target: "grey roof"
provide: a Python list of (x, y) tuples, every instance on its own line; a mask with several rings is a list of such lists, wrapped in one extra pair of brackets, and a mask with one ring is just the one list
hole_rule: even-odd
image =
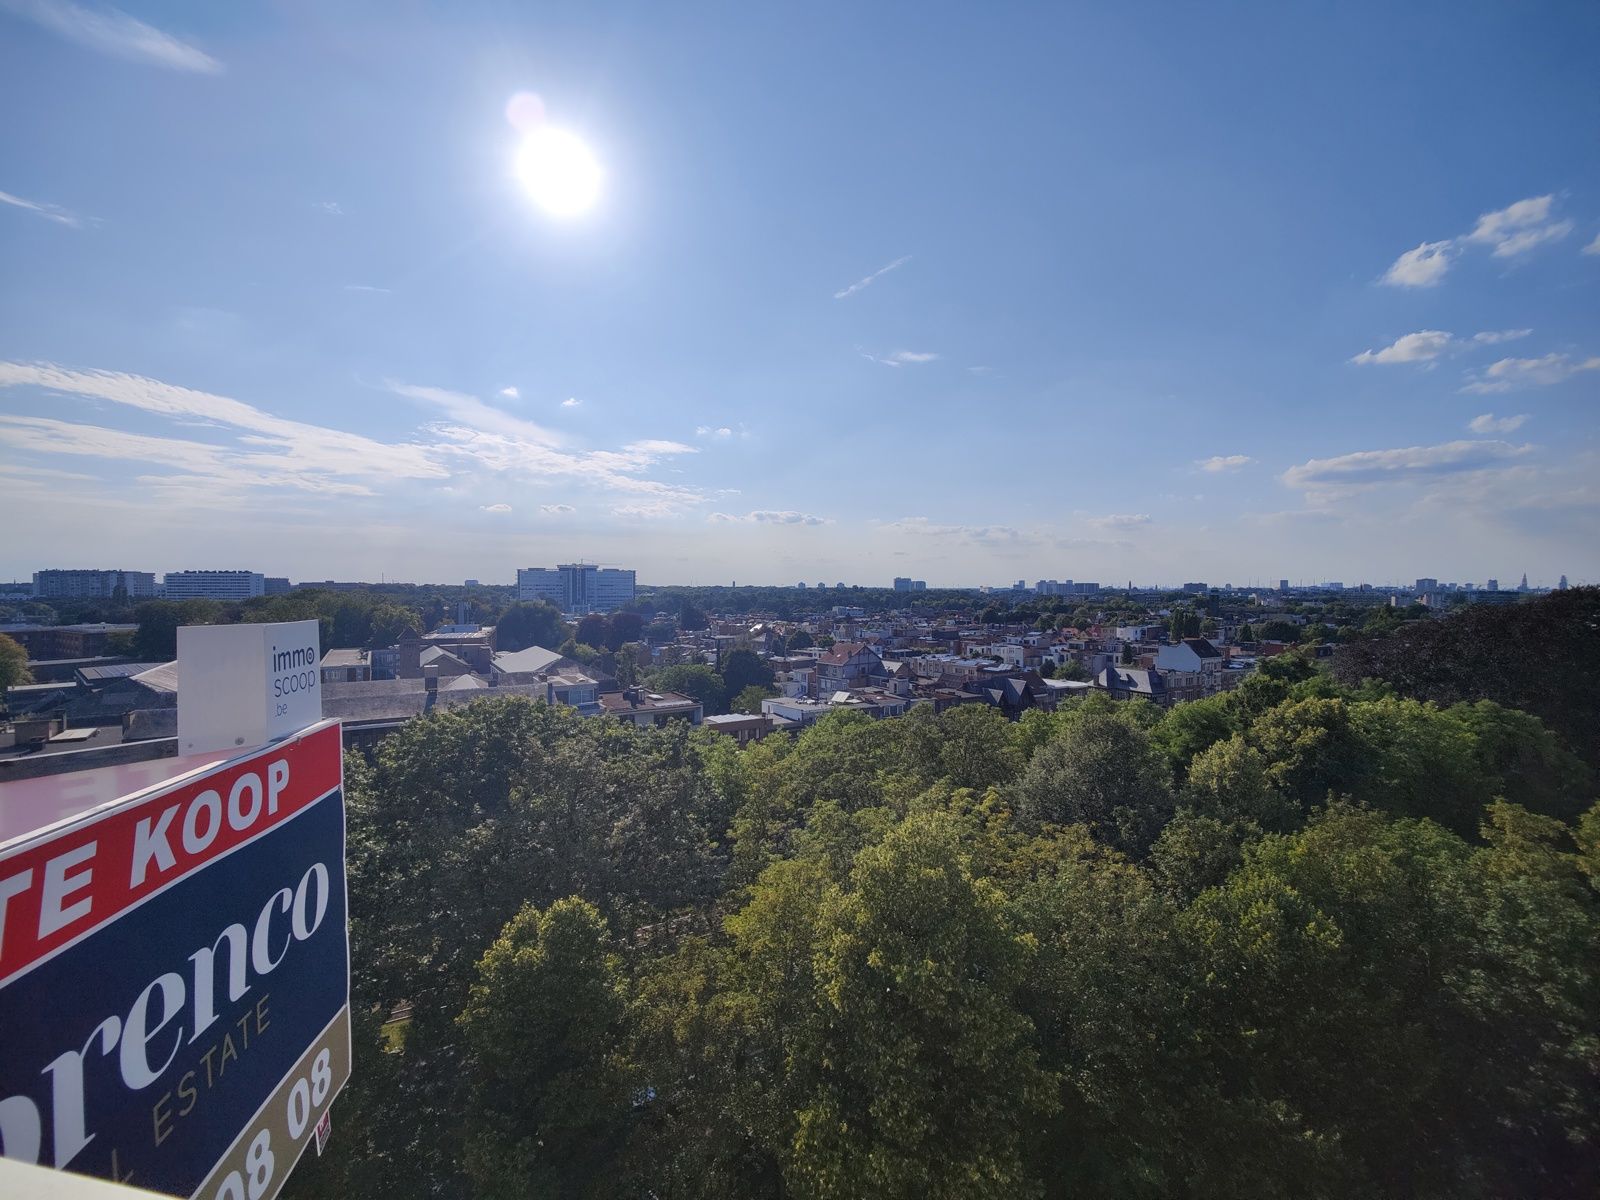
[(131, 677), (134, 681), (154, 691), (176, 694), (178, 690), (178, 662), (172, 661), (136, 674)]
[(143, 663), (127, 663), (105, 666), (79, 668), (77, 672), (87, 685), (137, 675), (161, 665), (157, 663), (141, 662)]
[(1201, 658), (1222, 658), (1220, 651), (1208, 640), (1204, 638), (1184, 638), (1182, 642)]
[(440, 691), (466, 691), (480, 689), (486, 689), (489, 685), (484, 681), (473, 674), (466, 674), (454, 678), (448, 682), (440, 685)]
[(538, 646), (531, 646), (523, 650), (496, 652), (493, 657), (494, 670), (512, 674), (530, 674), (547, 670), (553, 665), (564, 661), (564, 657), (557, 652)]
[(363, 649), (349, 648), (335, 648), (327, 650), (321, 661), (321, 667), (344, 667), (366, 665), (370, 663), (369, 652)]

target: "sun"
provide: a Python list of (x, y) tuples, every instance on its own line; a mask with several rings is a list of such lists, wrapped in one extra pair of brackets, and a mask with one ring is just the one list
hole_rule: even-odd
[(553, 217), (566, 218), (578, 216), (591, 209), (599, 197), (603, 176), (600, 165), (587, 145), (575, 135), (563, 129), (540, 126), (529, 133), (516, 153), (515, 173), (533, 201)]

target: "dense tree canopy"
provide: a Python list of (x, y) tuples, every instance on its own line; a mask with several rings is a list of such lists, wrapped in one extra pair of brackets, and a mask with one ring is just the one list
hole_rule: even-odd
[[(357, 1064), (327, 1155), (301, 1163), (290, 1192), (325, 1197), (863, 1197), (1486, 1197), (1595, 1195), (1600, 1179), (1600, 813), (1592, 771), (1540, 717), (1484, 698), (1434, 703), (1373, 682), (1342, 684), (1287, 654), (1226, 696), (1169, 710), (1093, 697), (1011, 722), (984, 705), (875, 721), (851, 712), (746, 747), (702, 728), (638, 729), (511, 697), (415, 720), (347, 767)], [(724, 688), (717, 671), (682, 665), (655, 674), (656, 687)], [(386, 1042), (377, 1025), (404, 1000), (410, 1021)]]

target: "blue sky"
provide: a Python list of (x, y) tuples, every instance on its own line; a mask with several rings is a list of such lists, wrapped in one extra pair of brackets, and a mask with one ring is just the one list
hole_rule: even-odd
[[(576, 558), (638, 567), (645, 581), (996, 583), (1021, 578), (1176, 581), (1600, 578), (1600, 8), (1589, 4), (1028, 5), (177, 4), (0, 0), (0, 493), (12, 518), (0, 547), (0, 577), (48, 566), (243, 567), (300, 578), (511, 579), (516, 567)], [(533, 203), (511, 168), (522, 136), (506, 108), (521, 93), (590, 147), (603, 173), (598, 204), (558, 219)]]

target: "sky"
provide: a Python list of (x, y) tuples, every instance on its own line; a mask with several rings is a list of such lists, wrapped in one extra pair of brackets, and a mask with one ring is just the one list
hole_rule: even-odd
[[(641, 583), (886, 583), (900, 574), (954, 587), (1048, 578), (1109, 582), (1396, 581), (1600, 581), (1600, 6), (1585, 3), (1071, 4), (122, 3), (0, 1), (0, 495), (0, 579), (49, 567), (244, 568), (292, 578), (511, 582), (518, 567), (579, 560), (637, 568)], [(532, 177), (518, 165), (553, 136), (575, 151)]]

